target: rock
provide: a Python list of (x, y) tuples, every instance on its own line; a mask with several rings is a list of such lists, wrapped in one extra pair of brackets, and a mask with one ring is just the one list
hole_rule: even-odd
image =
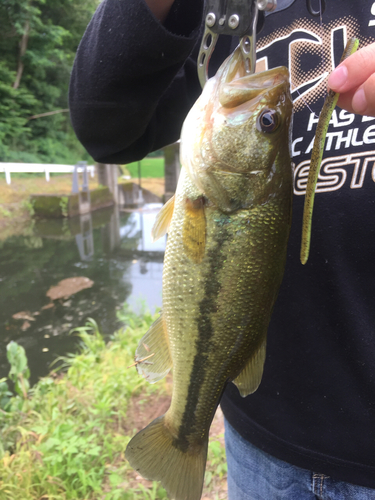
[(52, 287), (47, 291), (46, 296), (50, 298), (51, 300), (66, 299), (72, 295), (84, 289), (90, 288), (94, 285), (93, 281), (86, 277), (75, 277), (65, 279), (59, 282), (57, 286)]
[(31, 314), (29, 311), (22, 311), (12, 315), (13, 318), (15, 319), (31, 321), (35, 321), (35, 319)]

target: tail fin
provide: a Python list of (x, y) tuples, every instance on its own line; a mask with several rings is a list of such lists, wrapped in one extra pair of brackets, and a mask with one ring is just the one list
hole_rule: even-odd
[(173, 437), (165, 425), (164, 426), (164, 416), (156, 419), (132, 438), (127, 447), (125, 455), (131, 466), (147, 479), (161, 481), (162, 485), (166, 490), (171, 500), (200, 500), (202, 492), (207, 455), (208, 440), (201, 446), (197, 447), (193, 452), (189, 451), (184, 452), (175, 446)]

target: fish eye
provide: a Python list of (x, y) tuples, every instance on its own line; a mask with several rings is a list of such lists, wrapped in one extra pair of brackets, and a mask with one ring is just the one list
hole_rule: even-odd
[(279, 122), (278, 114), (275, 110), (265, 109), (260, 113), (258, 120), (258, 130), (269, 133), (274, 131), (278, 128)]

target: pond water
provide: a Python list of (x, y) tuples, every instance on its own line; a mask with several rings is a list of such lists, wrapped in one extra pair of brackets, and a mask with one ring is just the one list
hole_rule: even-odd
[[(8, 375), (9, 367), (6, 357), (6, 345), (13, 339), (25, 348), (28, 357), (32, 383), (49, 372), (51, 364), (57, 357), (76, 350), (78, 338), (69, 334), (72, 328), (84, 325), (87, 318), (93, 318), (98, 324), (103, 335), (111, 335), (120, 325), (116, 313), (126, 301), (133, 310), (139, 311), (144, 307), (153, 312), (162, 305), (162, 271), (166, 238), (153, 243), (151, 239), (151, 227), (162, 204), (147, 204), (142, 209), (132, 210), (109, 208), (71, 219), (34, 221), (26, 236), (15, 236), (0, 242), (0, 378)], [(65, 278), (84, 277), (93, 281), (93, 285), (68, 297), (52, 301), (45, 294)]]

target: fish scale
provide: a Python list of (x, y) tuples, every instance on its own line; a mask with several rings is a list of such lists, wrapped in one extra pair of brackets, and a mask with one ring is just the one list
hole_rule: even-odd
[[(175, 213), (170, 230), (170, 238), (165, 258), (166, 271), (163, 277), (163, 303), (171, 347), (174, 370), (174, 382), (171, 406), (165, 417), (174, 433), (192, 442), (201, 439), (202, 432), (194, 429), (204, 429), (204, 438), (208, 434), (210, 423), (226, 381), (235, 378), (239, 371), (238, 366), (243, 367), (253, 350), (248, 348), (258, 336), (257, 345), (265, 338), (269, 317), (265, 316), (262, 304), (275, 302), (274, 290), (278, 288), (282, 277), (279, 264), (275, 265), (269, 264), (265, 269), (262, 261), (279, 262), (280, 254), (285, 255), (291, 206), (290, 197), (285, 198), (282, 206), (278, 199), (260, 207), (227, 215), (212, 207), (206, 208), (207, 236), (208, 245), (202, 264), (192, 264), (183, 247), (180, 229), (187, 188), (177, 196)], [(185, 301), (177, 312), (174, 306), (176, 297), (185, 297)], [(199, 397), (210, 403), (193, 410)], [(195, 425), (188, 426), (181, 421), (193, 420)], [(186, 379), (194, 380), (194, 384), (187, 386)], [(192, 356), (186, 355), (191, 350), (198, 354)], [(238, 342), (239, 328), (243, 337)], [(182, 181), (191, 183), (185, 175)], [(211, 292), (207, 292), (207, 284), (211, 285)], [(203, 304), (205, 311), (199, 310)]]

